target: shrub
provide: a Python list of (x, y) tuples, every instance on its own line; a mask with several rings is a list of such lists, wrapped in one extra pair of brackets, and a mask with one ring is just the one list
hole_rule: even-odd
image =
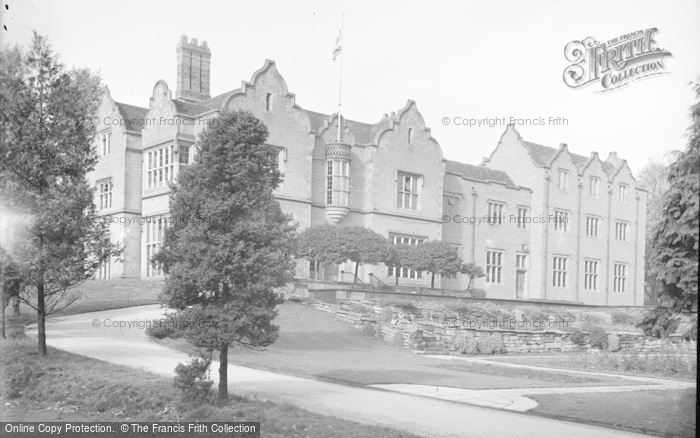
[(645, 353), (641, 353), (637, 350), (633, 350), (628, 353), (619, 353), (615, 354), (606, 352), (588, 359), (592, 360), (591, 364), (593, 368), (603, 371), (616, 371), (646, 374), (651, 374), (657, 376), (691, 378), (695, 378), (697, 374), (697, 358), (693, 355), (681, 355), (674, 352), (670, 353), (661, 352)]
[(590, 334), (590, 343), (592, 347), (597, 348), (603, 350), (607, 349), (608, 345), (608, 340), (607, 333), (602, 327), (595, 325), (587, 324), (589, 325), (584, 326), (584, 331), (588, 331)]
[(394, 337), (392, 342), (392, 346), (397, 347), (404, 347), (405, 339), (402, 332), (398, 332)]
[(532, 322), (539, 321), (543, 320), (548, 319), (548, 315), (538, 308), (530, 306), (526, 306), (521, 309), (523, 313), (523, 317), (525, 321)]
[(477, 354), (478, 351), (476, 338), (472, 335), (463, 335), (456, 338), (454, 342), (454, 346), (457, 351), (462, 354), (472, 355)]
[(496, 333), (482, 333), (478, 339), (477, 337), (477, 350), (482, 354), (498, 354), (502, 352), (503, 348), (503, 341), (501, 335)]
[(607, 335), (608, 351), (613, 352), (619, 351), (620, 349), (620, 341), (619, 336), (613, 333), (611, 333)]
[(473, 316), (479, 319), (494, 319), (501, 313), (501, 308), (497, 305), (490, 302), (474, 302), (472, 303), (468, 303), (463, 309), (465, 316)]
[(366, 336), (375, 336), (375, 331), (373, 325), (369, 323), (364, 323), (361, 330), (362, 334)]
[(470, 289), (469, 291), (470, 297), (475, 298), (481, 298), (483, 299), (487, 297), (486, 291), (482, 289)]
[(213, 382), (209, 377), (209, 367), (211, 363), (211, 359), (193, 358), (188, 364), (179, 363), (175, 369), (176, 375), (174, 378), (174, 386), (182, 391), (183, 399), (190, 401), (200, 402), (208, 397)]
[(354, 302), (344, 302), (344, 307), (349, 311), (354, 313), (358, 313), (362, 314), (367, 313), (365, 308), (362, 304)]
[(409, 300), (402, 300), (389, 299), (385, 300), (380, 300), (379, 303), (382, 306), (386, 306), (395, 307), (400, 309), (404, 311), (405, 313), (418, 314), (420, 313), (420, 310), (416, 307), (415, 303)]
[(603, 326), (608, 326), (612, 325), (612, 318), (609, 314), (602, 312), (586, 312), (582, 315), (583, 317), (583, 321), (587, 323), (592, 325)]
[(582, 331), (579, 327), (570, 327), (570, 338), (572, 342), (578, 345), (584, 345), (585, 341), (585, 338)]
[(388, 306), (386, 306), (381, 309), (381, 313), (380, 320), (383, 322), (389, 322), (391, 321), (393, 317), (393, 313), (392, 309)]
[(151, 323), (146, 329), (147, 336), (153, 337), (159, 339), (163, 339), (169, 337), (174, 334), (175, 330), (173, 324), (169, 324), (168, 320), (164, 321), (163, 320), (155, 319)]
[(611, 317), (613, 324), (622, 325), (634, 325), (638, 324), (641, 320), (640, 316), (636, 314), (624, 311), (618, 310), (613, 310), (611, 313)]

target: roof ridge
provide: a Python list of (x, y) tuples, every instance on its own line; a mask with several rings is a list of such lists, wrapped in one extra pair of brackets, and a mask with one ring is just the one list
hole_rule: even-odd
[(116, 104), (119, 106), (125, 106), (129, 107), (143, 110), (148, 111), (148, 108), (143, 107), (126, 103), (123, 102), (119, 102), (115, 101), (115, 105)]

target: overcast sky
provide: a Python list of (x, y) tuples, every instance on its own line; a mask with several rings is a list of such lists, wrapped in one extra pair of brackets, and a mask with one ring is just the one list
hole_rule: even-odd
[[(212, 53), (211, 96), (235, 89), (268, 59), (273, 59), (299, 104), (305, 109), (329, 113), (336, 111), (338, 88), (338, 65), (332, 62), (332, 51), (344, 12), (343, 115), (369, 124), (378, 121), (384, 113), (401, 109), (409, 98), (415, 101), (447, 158), (477, 165), (494, 149), (505, 127), (478, 127), (454, 126), (454, 118), (491, 118), (546, 119), (564, 116), (569, 125), (518, 126), (524, 139), (554, 147), (567, 142), (571, 151), (585, 155), (597, 150), (603, 159), (613, 150), (627, 160), (635, 173), (651, 158), (658, 159), (671, 149), (683, 149), (693, 97), (689, 83), (700, 76), (700, 1), (649, 1), (588, 2), (572, 1), (443, 1), (228, 1), (224, 2), (162, 1), (76, 1), (48, 2), (5, 0), (0, 14), (2, 43), (29, 45), (32, 29), (49, 36), (64, 64), (89, 67), (100, 72), (116, 101), (146, 107), (156, 80), (163, 79), (174, 89), (176, 72), (175, 48), (181, 34), (207, 41)], [(657, 28), (656, 45), (673, 53), (664, 59), (667, 74), (643, 79), (617, 91), (599, 94), (600, 85), (571, 89), (562, 81), (562, 73), (570, 63), (564, 58), (564, 47), (571, 41), (590, 37), (603, 41), (649, 27)]]

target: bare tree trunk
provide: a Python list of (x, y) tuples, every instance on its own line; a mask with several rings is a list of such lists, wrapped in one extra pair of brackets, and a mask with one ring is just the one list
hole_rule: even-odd
[(222, 342), (220, 349), (220, 362), (219, 375), (218, 400), (224, 401), (228, 399), (227, 370), (228, 348), (229, 348), (228, 344)]
[(38, 346), (40, 354), (43, 356), (47, 355), (45, 322), (46, 317), (45, 294), (45, 290), (43, 280), (40, 280), (37, 286), (37, 314), (38, 336)]
[(435, 288), (434, 287), (435, 273), (432, 273), (431, 282), (431, 289)]
[(20, 303), (19, 296), (15, 295), (12, 299), (13, 315), (15, 316), (19, 316), (20, 314)]
[(358, 280), (359, 264), (361, 263), (357, 262), (356, 263), (354, 275), (355, 277), (354, 281), (356, 284)]
[(1, 331), (2, 339), (6, 339), (6, 328), (5, 309), (6, 305), (5, 296), (4, 283), (5, 283), (2, 270), (2, 266), (0, 266), (0, 304), (2, 312), (1, 317), (2, 322), (1, 323), (2, 326)]

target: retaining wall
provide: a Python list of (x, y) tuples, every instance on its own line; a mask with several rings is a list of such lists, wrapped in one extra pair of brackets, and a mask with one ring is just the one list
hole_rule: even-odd
[[(372, 330), (375, 336), (393, 345), (408, 348), (417, 354), (442, 354), (446, 355), (463, 353), (464, 338), (469, 338), (472, 345), (478, 344), (481, 337), (485, 344), (489, 338), (500, 338), (501, 353), (528, 353), (554, 351), (599, 351), (589, 344), (590, 338), (588, 333), (584, 332), (581, 344), (573, 343), (569, 332), (561, 330), (550, 330), (494, 328), (483, 327), (455, 323), (454, 314), (448, 311), (421, 310), (420, 314), (404, 312), (402, 309), (391, 306), (381, 306), (369, 301), (339, 299), (337, 304), (314, 300), (307, 301), (307, 305), (316, 309), (330, 313), (340, 319), (353, 324), (359, 329)], [(672, 349), (681, 352), (695, 352), (698, 346), (695, 341), (683, 341), (679, 335), (672, 335), (665, 339), (650, 338), (638, 333), (625, 333), (616, 333), (619, 339), (620, 350), (634, 350), (643, 351), (665, 349)]]

